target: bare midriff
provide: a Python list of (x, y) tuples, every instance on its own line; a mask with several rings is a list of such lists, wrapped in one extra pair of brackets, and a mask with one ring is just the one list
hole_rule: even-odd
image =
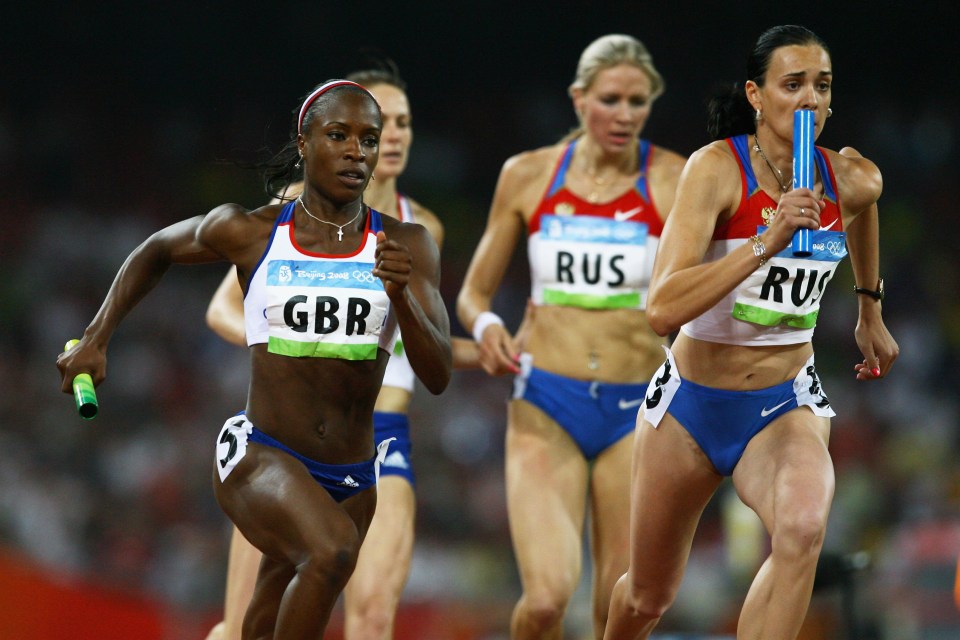
[(524, 349), (533, 356), (533, 365), (540, 369), (574, 379), (618, 383), (646, 383), (663, 362), (665, 355), (661, 347), (666, 341), (650, 329), (644, 312), (637, 310), (588, 310), (571, 307), (539, 306)]
[(761, 389), (773, 386), (794, 378), (813, 353), (812, 345), (808, 342), (789, 345), (743, 346), (704, 341), (692, 338), (681, 332), (671, 347), (681, 378), (709, 387), (736, 391)]

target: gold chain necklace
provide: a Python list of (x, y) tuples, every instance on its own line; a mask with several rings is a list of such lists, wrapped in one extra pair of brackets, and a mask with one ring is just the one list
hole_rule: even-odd
[(758, 152), (761, 156), (774, 175), (775, 178), (782, 193), (786, 193), (790, 190), (791, 182), (789, 181), (784, 185), (782, 172), (769, 161), (762, 149), (759, 143), (758, 137), (754, 134), (755, 141), (754, 150)]
[(622, 177), (626, 173), (618, 169), (614, 171), (613, 174), (607, 177), (600, 177), (594, 172), (588, 171), (585, 167), (581, 167), (580, 171), (594, 183), (595, 187), (591, 187), (589, 195), (587, 197), (588, 202), (595, 203), (599, 202), (600, 191), (606, 191), (606, 187), (612, 184)]
[(338, 241), (342, 242), (343, 234), (343, 228), (349, 225), (357, 220), (363, 212), (364, 208), (362, 203), (356, 216), (346, 223), (342, 225), (338, 225), (335, 223), (321, 219), (309, 212), (302, 199), (302, 196), (298, 196), (297, 200), (300, 204), (307, 215), (319, 222), (337, 227)]
[(615, 180), (616, 176), (602, 178), (597, 176), (595, 172), (588, 171), (584, 168), (580, 169), (583, 173), (593, 184), (589, 189), (589, 193), (587, 197), (588, 202), (595, 203), (599, 201), (600, 191), (605, 191), (607, 186)]
[(611, 183), (617, 176), (613, 176), (602, 178), (595, 173), (585, 171), (586, 175), (598, 186), (605, 186)]

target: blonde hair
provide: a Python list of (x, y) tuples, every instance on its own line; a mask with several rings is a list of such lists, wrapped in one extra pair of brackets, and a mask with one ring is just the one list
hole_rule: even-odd
[(574, 90), (587, 90), (601, 70), (624, 63), (636, 66), (646, 73), (651, 82), (651, 100), (663, 93), (665, 85), (662, 77), (653, 65), (652, 56), (642, 42), (632, 36), (621, 34), (609, 34), (596, 39), (584, 49), (579, 60), (574, 81), (569, 88), (571, 95)]

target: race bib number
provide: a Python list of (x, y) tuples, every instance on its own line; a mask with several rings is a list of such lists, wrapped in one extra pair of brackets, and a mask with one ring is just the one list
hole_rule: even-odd
[(648, 386), (643, 405), (643, 419), (650, 423), (654, 428), (658, 427), (681, 383), (675, 360), (670, 350), (664, 346), (664, 350), (667, 357), (661, 366), (654, 375)]
[(542, 303), (595, 309), (642, 308), (650, 273), (648, 237), (648, 225), (641, 222), (621, 221), (595, 216), (562, 216), (549, 214), (541, 216), (541, 230), (531, 238), (530, 252), (532, 268), (542, 292)]
[(388, 303), (381, 280), (373, 276), (370, 263), (345, 261), (273, 260), (267, 266), (268, 303), (266, 313), (270, 328), (268, 352), (297, 357), (323, 357), (361, 360), (376, 359), (380, 333), (387, 317)]
[[(844, 232), (818, 230), (812, 232), (811, 244), (813, 252), (809, 257), (794, 257), (790, 245), (750, 275), (741, 286), (733, 308), (733, 317), (739, 320), (765, 326), (785, 325), (801, 329), (810, 329), (815, 326), (820, 307), (820, 300), (839, 263), (847, 254)], [(757, 233), (762, 233), (767, 227), (759, 226)]]
[(221, 482), (225, 480), (240, 461), (245, 456), (247, 445), (253, 426), (243, 415), (232, 417), (226, 421), (217, 438), (216, 451), (216, 466)]

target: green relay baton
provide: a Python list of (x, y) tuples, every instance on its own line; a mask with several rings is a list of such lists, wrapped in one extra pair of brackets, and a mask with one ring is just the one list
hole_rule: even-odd
[[(83, 419), (88, 420), (95, 418), (98, 412), (98, 401), (96, 396), (95, 389), (91, 376), (86, 373), (80, 373), (75, 376), (72, 383), (72, 387), (78, 413)], [(65, 344), (64, 351), (68, 351), (74, 346), (79, 343), (79, 339), (72, 339)]]

